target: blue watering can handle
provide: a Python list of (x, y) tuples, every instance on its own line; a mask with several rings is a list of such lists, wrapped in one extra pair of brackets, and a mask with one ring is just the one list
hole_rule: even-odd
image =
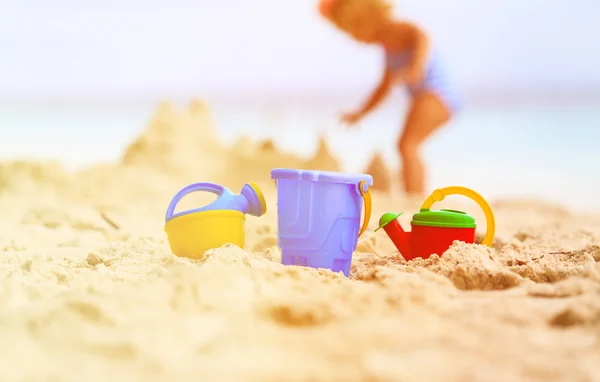
[(193, 192), (202, 191), (209, 192), (217, 195), (220, 197), (224, 192), (224, 187), (216, 184), (210, 183), (206, 183), (202, 182), (189, 185), (181, 190), (174, 196), (169, 205), (166, 214), (166, 220), (171, 219), (174, 213), (176, 207), (182, 198), (189, 194)]

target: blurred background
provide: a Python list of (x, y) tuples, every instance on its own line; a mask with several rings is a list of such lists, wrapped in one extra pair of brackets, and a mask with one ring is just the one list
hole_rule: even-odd
[[(92, 163), (118, 160), (124, 148), (143, 130), (160, 100), (186, 104), (194, 96), (209, 101), (220, 137), (231, 143), (240, 133), (254, 138), (273, 137), (280, 148), (308, 156), (314, 152), (319, 134), (326, 133), (332, 150), (347, 171), (363, 171), (374, 153), (381, 152), (393, 170), (400, 166), (394, 149), (407, 103), (401, 89), (353, 131), (336, 125), (338, 114), (358, 106), (377, 82), (383, 58), (377, 48), (357, 44), (318, 17), (315, 0), (38, 0), (0, 0), (0, 159), (56, 159), (77, 170)], [(397, 0), (397, 15), (417, 22), (428, 31), (466, 97), (466, 109), (427, 144), (425, 151), (431, 188), (459, 184), (476, 189), (487, 196), (533, 196), (562, 203), (577, 209), (600, 208), (600, 152), (597, 148), (600, 134), (600, 2), (594, 0), (515, 0), (493, 1), (469, 0)]]

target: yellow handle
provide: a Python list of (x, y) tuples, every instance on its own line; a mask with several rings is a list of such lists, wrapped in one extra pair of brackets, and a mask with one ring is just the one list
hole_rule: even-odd
[(363, 189), (363, 187), (365, 183), (365, 181), (361, 181), (359, 184), (360, 193), (363, 198), (365, 209), (365, 217), (360, 231), (358, 235), (359, 238), (364, 232), (366, 230), (370, 220), (371, 214), (371, 196), (370, 191), (367, 187), (367, 189), (366, 193)]
[(481, 244), (490, 247), (493, 241), (495, 232), (495, 220), (493, 212), (489, 204), (483, 197), (473, 190), (460, 186), (453, 186), (435, 190), (425, 201), (420, 208), (422, 209), (430, 209), (432, 205), (436, 202), (442, 201), (447, 195), (460, 195), (465, 196), (475, 201), (484, 212), (486, 219), (486, 234)]

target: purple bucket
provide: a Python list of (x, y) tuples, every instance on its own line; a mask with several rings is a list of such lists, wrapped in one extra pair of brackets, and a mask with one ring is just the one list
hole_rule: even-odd
[[(341, 271), (348, 277), (353, 253), (356, 248), (358, 238), (368, 223), (370, 216), (370, 196), (369, 189), (373, 182), (371, 175), (289, 169), (272, 169), (271, 178), (277, 180), (278, 244), (282, 253), (282, 265), (295, 265), (329, 269), (335, 272)], [(365, 203), (366, 216), (362, 231), (360, 222), (363, 202)]]

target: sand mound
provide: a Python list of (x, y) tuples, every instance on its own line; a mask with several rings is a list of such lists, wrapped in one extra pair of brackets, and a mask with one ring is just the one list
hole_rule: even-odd
[[(320, 138), (317, 152), (310, 158), (303, 158), (280, 151), (272, 140), (257, 142), (243, 136), (239, 138), (232, 147), (228, 147), (220, 141), (212, 122), (209, 108), (206, 103), (198, 100), (191, 102), (187, 110), (179, 110), (167, 102), (162, 103), (146, 128), (134, 142), (127, 147), (122, 159), (122, 164), (127, 167), (146, 168), (189, 179), (193, 178), (222, 184), (235, 189), (239, 188), (245, 181), (267, 182), (270, 178), (270, 170), (274, 167), (300, 168), (339, 171), (341, 166), (331, 153), (324, 137)], [(244, 181), (237, 175), (246, 174)]]
[(16, 161), (14, 162), (0, 163), (0, 196), (4, 194), (12, 195), (22, 193), (26, 194), (38, 192), (41, 189), (48, 191), (62, 190), (68, 188), (72, 179), (71, 175), (67, 173), (59, 163), (46, 163), (32, 162)]
[(312, 170), (335, 171), (341, 171), (341, 167), (338, 160), (332, 155), (329, 148), (325, 137), (320, 135), (317, 148), (315, 155), (304, 164), (304, 168)]
[[(591, 381), (600, 379), (597, 334), (600, 330), (600, 217), (575, 215), (566, 209), (537, 202), (494, 201), (498, 240), (493, 248), (456, 242), (444, 255), (406, 262), (382, 231), (372, 232), (378, 217), (392, 206), (407, 213), (400, 219), (405, 228), (418, 205), (395, 201), (383, 192), (373, 191), (374, 211), (369, 230), (359, 239), (349, 279), (326, 270), (281, 266), (277, 237), (275, 190), (270, 181), (264, 185), (269, 211), (263, 218), (247, 218), (247, 243), (244, 249), (229, 245), (207, 252), (199, 261), (172, 256), (163, 231), (163, 213), (173, 193), (190, 181), (225, 179), (231, 184), (269, 178), (270, 168), (288, 166), (336, 170), (339, 166), (323, 139), (314, 158), (303, 159), (281, 151), (273, 142), (238, 141), (237, 147), (227, 148), (218, 141), (205, 103), (195, 102), (184, 112), (164, 104), (138, 139), (126, 150), (122, 164), (95, 166), (73, 175), (54, 164), (2, 163), (0, 169), (0, 358), (8, 367), (0, 369), (1, 381), (251, 381), (263, 382), (276, 381)], [(472, 213), (479, 222), (484, 220), (480, 212), (457, 206)]]
[(272, 140), (267, 140), (260, 142), (254, 142), (247, 137), (240, 137), (236, 142), (233, 149), (229, 150), (223, 160), (226, 164), (225, 177), (222, 182), (231, 185), (235, 188), (239, 188), (242, 183), (238, 174), (245, 174), (245, 182), (250, 180), (262, 183), (269, 182), (271, 170), (276, 167), (291, 168), (299, 168), (315, 170), (334, 171), (340, 171), (340, 167), (338, 162), (331, 153), (324, 138), (320, 138), (318, 149), (313, 157), (307, 158), (303, 158), (296, 155), (281, 151)]
[(259, 150), (263, 153), (276, 151), (276, 149), (275, 145), (273, 141), (269, 139), (262, 142), (261, 142)]
[[(219, 141), (211, 120), (210, 113), (207, 105), (200, 101), (193, 101), (187, 110), (178, 110), (171, 104), (166, 102), (161, 105), (151, 120), (147, 128), (124, 152), (122, 163), (127, 166), (143, 166), (166, 172), (183, 174), (196, 171), (200, 168), (209, 173), (218, 171), (219, 161), (214, 159), (223, 154), (223, 144)], [(206, 163), (210, 164), (211, 168), (206, 168)]]
[(374, 155), (365, 172), (373, 177), (374, 182), (372, 190), (377, 190), (383, 192), (390, 192), (392, 187), (392, 179), (390, 170), (387, 167), (380, 153)]

